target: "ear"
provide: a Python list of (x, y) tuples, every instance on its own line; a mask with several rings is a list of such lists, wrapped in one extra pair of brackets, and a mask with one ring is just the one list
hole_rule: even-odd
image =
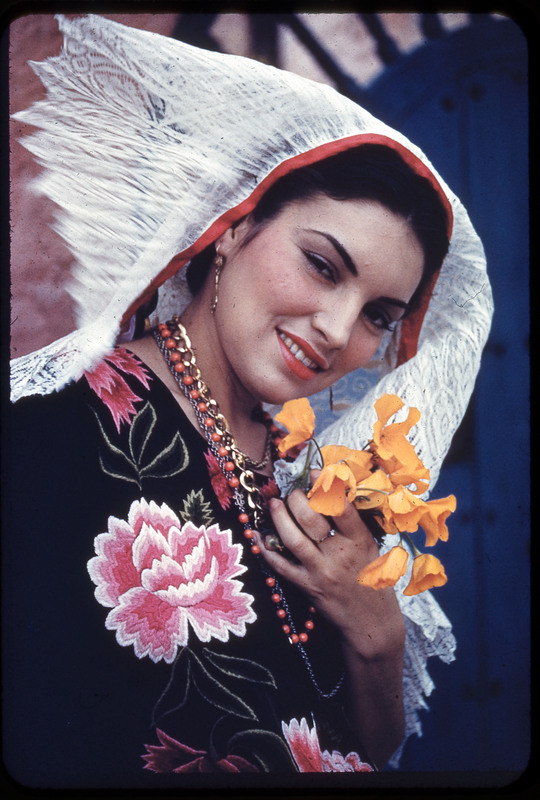
[(227, 229), (215, 242), (215, 248), (218, 253), (226, 258), (231, 255), (233, 251), (237, 249), (242, 242), (250, 227), (248, 216), (244, 218)]

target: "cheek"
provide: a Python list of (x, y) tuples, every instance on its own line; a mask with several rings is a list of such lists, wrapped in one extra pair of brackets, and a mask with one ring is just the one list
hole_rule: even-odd
[(365, 366), (369, 363), (375, 354), (381, 342), (381, 336), (374, 336), (367, 333), (364, 331), (352, 336), (347, 348), (341, 353), (338, 361), (336, 361), (336, 366), (339, 371), (343, 375)]
[(294, 268), (280, 265), (279, 269), (269, 270), (261, 280), (256, 281), (254, 287), (257, 297), (262, 309), (266, 309), (272, 316), (282, 317), (302, 315), (311, 312), (316, 301), (314, 297), (313, 288), (302, 272)]

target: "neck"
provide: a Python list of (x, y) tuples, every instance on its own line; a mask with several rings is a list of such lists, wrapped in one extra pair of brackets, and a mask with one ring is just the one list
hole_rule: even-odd
[(259, 403), (258, 398), (253, 397), (241, 384), (228, 361), (221, 345), (215, 316), (210, 313), (209, 305), (202, 296), (195, 298), (190, 305), (183, 313), (181, 319), (191, 341), (199, 370), (203, 379), (227, 420), (231, 432), (242, 450), (256, 460), (262, 455), (266, 441), (266, 427), (254, 419), (254, 413)]

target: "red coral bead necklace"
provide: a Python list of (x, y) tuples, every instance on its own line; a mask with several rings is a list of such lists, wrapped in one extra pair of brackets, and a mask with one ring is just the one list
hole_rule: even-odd
[[(177, 316), (171, 320), (160, 324), (154, 332), (154, 336), (177, 382), (194, 409), (199, 425), (205, 436), (233, 493), (234, 499), (239, 511), (238, 518), (243, 527), (243, 535), (248, 542), (252, 542), (263, 515), (261, 498), (253, 470), (260, 469), (268, 463), (272, 448), (277, 446), (280, 432), (268, 413), (260, 411), (268, 430), (267, 443), (263, 460), (255, 462), (239, 449), (230, 431), (226, 420), (202, 379), (188, 335)], [(311, 665), (303, 648), (315, 626), (313, 619), (316, 609), (311, 605), (303, 630), (297, 629), (291, 616), (285, 596), (277, 578), (271, 574), (263, 560), (258, 559), (265, 578), (265, 582), (271, 593), (271, 601), (276, 605), (276, 615), (282, 624), (282, 630), (292, 644), (297, 645), (305, 662), (311, 677), (321, 695), (331, 697), (338, 691), (342, 681), (329, 693), (322, 692), (316, 683)], [(253, 543), (249, 547), (254, 556), (260, 556), (260, 545)]]

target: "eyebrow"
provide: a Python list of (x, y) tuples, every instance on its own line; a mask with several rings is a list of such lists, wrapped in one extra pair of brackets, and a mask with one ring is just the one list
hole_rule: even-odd
[[(355, 276), (359, 275), (357, 269), (351, 257), (345, 248), (335, 237), (328, 233), (323, 231), (312, 229), (306, 229), (310, 232), (321, 235), (329, 241), (329, 242), (339, 254), (348, 271)], [(396, 306), (405, 310), (409, 308), (409, 303), (398, 299), (384, 296), (378, 299), (384, 303)]]
[(312, 229), (307, 229), (309, 232), (321, 235), (326, 238), (338, 253), (349, 272), (355, 276), (359, 275), (357, 269), (352, 259), (342, 244), (330, 234), (323, 231)]

